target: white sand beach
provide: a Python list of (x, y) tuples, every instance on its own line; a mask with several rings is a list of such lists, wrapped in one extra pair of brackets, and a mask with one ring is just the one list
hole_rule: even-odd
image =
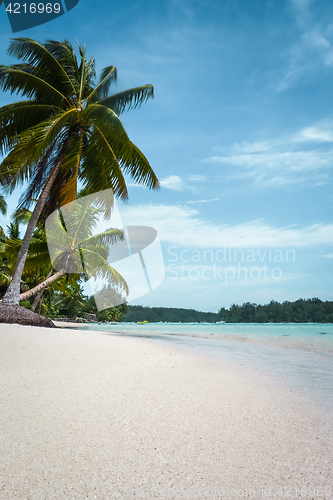
[(1, 387), (0, 414), (0, 498), (11, 500), (18, 498), (38, 500), (140, 498), (194, 499), (271, 498), (333, 498), (332, 430), (329, 416), (311, 407), (301, 398), (276, 386), (261, 376), (224, 362), (188, 354), (144, 340), (79, 330), (38, 328), (0, 324), (0, 383)]

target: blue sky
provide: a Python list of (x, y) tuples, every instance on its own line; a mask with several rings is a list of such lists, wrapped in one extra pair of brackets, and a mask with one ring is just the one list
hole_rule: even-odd
[[(193, 308), (214, 311), (232, 304), (247, 302), (264, 303), (313, 297), (332, 301), (333, 256), (332, 183), (333, 145), (333, 3), (323, 0), (228, 1), (188, 0), (110, 2), (81, 0), (73, 10), (52, 22), (14, 35), (34, 38), (42, 42), (47, 38), (86, 42), (88, 54), (95, 57), (98, 70), (113, 63), (118, 69), (117, 91), (151, 82), (155, 88), (155, 99), (121, 117), (131, 138), (147, 156), (161, 183), (161, 189), (156, 193), (129, 183), (129, 202), (117, 204), (125, 220), (132, 224), (151, 225), (157, 229), (162, 245), (167, 277), (159, 288), (134, 302), (145, 305)], [(12, 35), (3, 4), (0, 11), (0, 63), (15, 63), (5, 53)], [(14, 99), (11, 95), (0, 94), (0, 106)], [(10, 208), (14, 208), (17, 198), (15, 194), (8, 200)]]

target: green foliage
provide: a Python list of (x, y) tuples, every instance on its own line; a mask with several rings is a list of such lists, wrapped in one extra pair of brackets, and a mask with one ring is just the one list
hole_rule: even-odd
[[(129, 308), (126, 302), (117, 306), (102, 310), (103, 311), (97, 311), (95, 300), (93, 295), (86, 300), (85, 305), (85, 313), (91, 313), (96, 314), (97, 320), (101, 322), (106, 322), (115, 321), (119, 322), (124, 314), (128, 312)], [(121, 294), (115, 292), (115, 297), (119, 299), (121, 298)]]
[[(109, 66), (102, 70), (99, 84), (95, 84), (95, 59), (87, 59), (85, 46), (78, 45), (79, 58), (68, 41), (60, 42), (49, 40), (43, 45), (29, 38), (18, 38), (11, 41), (8, 53), (22, 62), (10, 66), (0, 65), (0, 89), (15, 94), (20, 94), (25, 100), (9, 104), (0, 108), (0, 154), (5, 157), (0, 165), (0, 183), (5, 193), (11, 193), (23, 183), (27, 186), (20, 200), (18, 211), (27, 210), (38, 199), (17, 257), (17, 262), (10, 286), (4, 300), (11, 304), (18, 303), (21, 275), (34, 226), (60, 207), (76, 199), (79, 181), (91, 193), (111, 188), (115, 195), (124, 199), (128, 196), (124, 174), (129, 175), (136, 182), (152, 188), (158, 188), (158, 180), (148, 161), (142, 153), (130, 140), (120, 120), (118, 115), (127, 109), (138, 107), (153, 95), (153, 85), (148, 85), (109, 95), (110, 85), (116, 82), (117, 72), (115, 67)], [(90, 248), (81, 247), (80, 251), (84, 257), (95, 261), (93, 267), (101, 264), (101, 256), (92, 253)], [(0, 194), (0, 209), (3, 213), (7, 209), (4, 199)], [(110, 272), (104, 264), (105, 275)]]
[(58, 307), (59, 313), (68, 317), (73, 318), (78, 317), (82, 317), (85, 311), (85, 300), (86, 298), (83, 294), (83, 289), (80, 283), (75, 283), (66, 286), (64, 290), (56, 294), (56, 299), (55, 301)]
[(324, 302), (317, 298), (307, 300), (301, 299), (294, 302), (286, 302), (280, 303), (273, 301), (266, 305), (259, 305), (245, 302), (242, 306), (234, 304), (228, 309), (222, 307), (217, 314), (196, 311), (192, 309), (168, 308), (158, 307), (128, 306), (128, 312), (124, 314), (121, 320), (123, 322), (140, 322), (144, 321), (153, 322), (179, 322), (183, 323), (200, 322), (211, 322), (224, 321), (227, 323), (263, 323), (294, 322), (298, 323), (309, 322), (328, 322), (333, 323), (333, 302), (328, 301)]
[(16, 221), (14, 221), (7, 225), (8, 235), (9, 239), (18, 240), (20, 237), (19, 223)]
[(20, 304), (20, 306), (25, 307), (25, 308), (30, 310), (31, 309), (31, 305), (29, 301), (21, 301)]
[[(12, 39), (8, 53), (23, 62), (10, 66), (0, 66), (0, 89), (21, 95), (28, 99), (4, 106), (0, 109), (0, 152), (7, 156), (0, 165), (1, 183), (7, 192), (11, 192), (19, 185), (28, 180), (29, 185), (21, 200), (21, 206), (28, 207), (32, 200), (37, 198), (51, 170), (61, 160), (62, 168), (55, 182), (49, 198), (50, 211), (76, 198), (77, 183), (78, 179), (93, 192), (109, 188), (118, 196), (127, 198), (127, 190), (123, 173), (129, 174), (135, 181), (153, 188), (158, 187), (158, 181), (146, 158), (130, 140), (118, 116), (127, 109), (136, 108), (153, 96), (153, 85), (146, 85), (109, 95), (110, 86), (117, 81), (117, 70), (113, 65), (102, 69), (99, 84), (95, 84), (95, 59), (87, 59), (84, 45), (78, 45), (79, 59), (68, 41), (60, 42), (49, 40), (43, 45), (29, 38)], [(0, 209), (4, 210), (4, 206), (0, 199)]]
[(174, 308), (152, 307), (134, 306), (128, 306), (128, 311), (122, 318), (122, 322), (136, 322), (140, 321), (157, 322), (180, 322), (184, 323), (191, 322), (216, 322), (218, 318), (216, 313), (205, 312), (201, 312), (191, 309)]
[(232, 323), (248, 323), (252, 322), (259, 323), (285, 323), (290, 322), (301, 323), (312, 322), (317, 323), (322, 322), (333, 323), (333, 302), (328, 301), (324, 302), (317, 298), (310, 299), (300, 299), (294, 302), (290, 302), (286, 301), (282, 303), (277, 302), (272, 300), (268, 305), (261, 305), (245, 303), (241, 306), (233, 304), (229, 309), (221, 308), (218, 314), (219, 320)]
[(98, 321), (103, 322), (109, 322), (113, 321), (118, 322), (122, 319), (123, 314), (125, 313), (128, 308), (127, 304), (121, 304), (121, 305), (97, 312), (96, 315)]
[(0, 195), (0, 212), (4, 215), (6, 215), (7, 209), (7, 204), (3, 195), (1, 193)]

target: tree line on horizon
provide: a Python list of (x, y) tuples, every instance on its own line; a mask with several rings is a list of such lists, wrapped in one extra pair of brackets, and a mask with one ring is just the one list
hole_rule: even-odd
[(318, 297), (310, 299), (300, 299), (293, 302), (286, 301), (282, 303), (272, 300), (266, 305), (259, 305), (248, 302), (241, 305), (234, 304), (228, 309), (222, 307), (217, 313), (207, 312), (203, 312), (192, 309), (138, 306), (134, 305), (128, 305), (128, 310), (121, 318), (121, 322), (140, 322), (144, 321), (153, 322), (208, 323), (214, 323), (222, 321), (229, 323), (287, 323), (291, 322), (300, 323), (312, 322), (317, 323), (333, 323), (333, 302), (329, 301), (322, 302)]
[(322, 301), (318, 298), (310, 299), (299, 299), (293, 302), (286, 301), (282, 303), (272, 300), (266, 305), (258, 305), (254, 303), (247, 302), (242, 305), (233, 304), (229, 309), (221, 308), (218, 313), (219, 321), (224, 321), (228, 323), (305, 323), (309, 322), (318, 323), (333, 323), (333, 301)]
[(215, 323), (217, 321), (217, 314), (210, 312), (203, 312), (192, 309), (157, 307), (152, 307), (136, 305), (128, 305), (128, 311), (122, 316), (121, 321), (124, 322), (139, 322), (148, 321), (149, 323), (158, 322), (179, 322), (183, 323), (200, 322), (206, 322)]

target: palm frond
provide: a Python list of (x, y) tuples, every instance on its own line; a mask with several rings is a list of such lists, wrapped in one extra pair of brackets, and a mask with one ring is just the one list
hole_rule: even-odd
[(38, 124), (61, 110), (59, 107), (48, 104), (40, 104), (39, 101), (33, 100), (28, 100), (14, 103), (4, 106), (0, 109), (0, 150), (3, 154), (13, 146), (14, 142), (12, 139), (21, 134), (25, 130)]
[(112, 189), (115, 195), (127, 200), (128, 193), (125, 179), (120, 168), (120, 166), (113, 149), (104, 135), (96, 126), (95, 129), (91, 134), (88, 141), (84, 146), (84, 155), (80, 172), (79, 177), (85, 187), (88, 187), (90, 191), (98, 192), (104, 189)]
[(0, 212), (4, 215), (6, 215), (7, 209), (7, 204), (3, 195), (1, 193), (0, 195)]
[(51, 52), (47, 50), (46, 46), (32, 39), (23, 37), (13, 39), (8, 49), (8, 54), (22, 60), (35, 67), (37, 75), (50, 83), (53, 83), (60, 91), (63, 95), (70, 95), (76, 91), (71, 80), (60, 62)]
[(112, 109), (118, 116), (126, 110), (133, 109), (139, 107), (150, 98), (154, 98), (154, 87), (149, 84), (147, 85), (126, 90), (108, 97), (105, 97), (96, 103)]
[(98, 100), (107, 97), (110, 87), (112, 83), (117, 81), (117, 70), (115, 66), (108, 66), (101, 71), (100, 82), (86, 99), (88, 103), (93, 102)]
[(17, 210), (26, 209), (34, 205), (45, 183), (48, 176), (57, 161), (56, 151), (57, 153), (57, 144), (53, 143), (48, 150), (40, 160), (30, 166), (13, 164), (13, 165), (5, 171), (2, 163), (0, 173), (3, 185), (4, 185), (7, 192), (11, 193), (16, 187), (24, 182), (28, 182), (28, 186), (20, 198)]
[(15, 142), (15, 147), (9, 154), (2, 164), (5, 168), (9, 165), (20, 163), (22, 165), (30, 165), (36, 162), (45, 154), (48, 149), (61, 134), (63, 135), (66, 127), (67, 130), (74, 125), (77, 116), (77, 112), (76, 108), (72, 108), (67, 111), (60, 112), (49, 118), (41, 122), (37, 125), (26, 130), (12, 140)]
[(81, 63), (79, 68), (80, 78), (80, 85), (79, 100), (80, 102), (88, 96), (93, 90), (95, 86), (93, 80), (95, 76), (95, 60), (96, 59), (92, 58), (88, 61), (85, 56), (85, 48), (80, 47), (79, 45), (79, 49), (81, 57)]
[(48, 52), (54, 56), (59, 62), (66, 72), (71, 81), (77, 95), (79, 94), (79, 83), (80, 79), (79, 68), (75, 52), (71, 44), (66, 39), (62, 42), (51, 40), (47, 40), (44, 45)]
[(120, 142), (122, 141), (126, 142), (130, 140), (121, 121), (117, 115), (114, 111), (104, 106), (95, 103), (89, 105), (82, 113), (80, 119), (82, 126), (90, 127), (99, 124), (103, 123), (107, 125), (113, 129), (113, 134)]
[(158, 179), (147, 159), (140, 150), (135, 144), (131, 143), (132, 145), (132, 155), (128, 158), (124, 156), (122, 163), (125, 173), (129, 174), (138, 184), (142, 184), (147, 186), (152, 189), (159, 189), (159, 184)]
[(65, 205), (71, 202), (77, 198), (77, 182), (82, 156), (83, 133), (80, 131), (77, 133), (70, 136), (66, 149), (66, 154), (63, 161), (61, 174), (64, 181), (55, 183), (55, 189), (52, 196), (56, 196), (59, 200), (59, 206)]
[(31, 217), (32, 213), (31, 211), (25, 208), (18, 208), (14, 211), (13, 216), (13, 220), (19, 224), (27, 224), (29, 221)]
[(36, 98), (43, 102), (47, 102), (61, 107), (66, 103), (67, 105), (71, 105), (68, 99), (58, 90), (55, 87), (33, 73), (34, 68), (26, 66), (24, 70), (22, 64), (20, 67), (10, 66), (6, 66), (0, 65), (0, 89), (25, 96), (31, 99), (35, 99)]
[(98, 247), (95, 251), (82, 247), (82, 253), (85, 265), (86, 271), (89, 277), (100, 278), (98, 279), (107, 280), (113, 287), (119, 287), (124, 290), (127, 294), (129, 293), (128, 286), (126, 281), (107, 261), (103, 256), (98, 253)]
[(81, 247), (88, 248), (86, 249), (91, 249), (97, 246), (104, 245), (108, 246), (119, 242), (124, 241), (125, 237), (123, 231), (113, 228), (109, 228), (103, 232), (95, 235), (93, 235), (87, 238), (81, 243)]

